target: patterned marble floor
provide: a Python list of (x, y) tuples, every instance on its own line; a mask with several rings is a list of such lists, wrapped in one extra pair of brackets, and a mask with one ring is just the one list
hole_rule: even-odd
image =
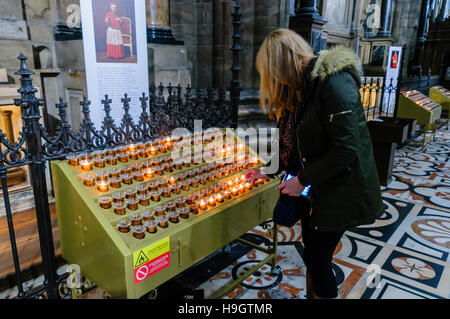
[[(355, 228), (345, 233), (335, 252), (333, 266), (339, 286), (339, 298), (366, 299), (418, 298), (433, 299), (450, 299), (450, 130), (441, 129), (437, 132), (435, 141), (429, 143), (424, 151), (420, 149), (420, 137), (406, 145), (396, 152), (393, 181), (388, 186), (382, 188), (385, 212), (374, 224)], [(297, 223), (293, 228), (280, 227), (278, 256), (277, 260), (282, 272), (274, 277), (270, 273), (270, 267), (265, 265), (224, 298), (251, 299), (303, 299), (306, 294), (305, 266), (302, 259), (303, 250), (301, 225)], [(207, 297), (264, 258), (264, 254), (235, 242), (160, 287), (157, 294), (163, 298), (182, 297), (197, 289)], [(262, 244), (270, 242), (271, 237), (266, 230), (258, 227), (245, 235), (246, 239)], [(0, 299), (14, 297), (17, 292), (15, 288), (0, 293)], [(102, 293), (97, 291), (83, 298), (101, 298)], [(31, 287), (43, 281), (41, 277), (26, 284)]]
[[(436, 140), (429, 143), (424, 150), (420, 149), (420, 136), (396, 152), (393, 181), (386, 187), (381, 188), (386, 211), (374, 224), (354, 228), (345, 233), (335, 252), (333, 266), (339, 286), (339, 298), (366, 299), (424, 299), (449, 299), (450, 293), (450, 130), (442, 129), (436, 133)], [(305, 268), (302, 258), (301, 225), (297, 223), (293, 228), (281, 227), (279, 235), (279, 247), (278, 260), (283, 272), (277, 276), (269, 276), (270, 267), (265, 266), (224, 298), (305, 298), (306, 291)], [(204, 289), (207, 297), (224, 284), (247, 270), (264, 257), (263, 253), (252, 250), (203, 283), (199, 288)], [(271, 239), (266, 231), (258, 227), (251, 232), (255, 238)]]

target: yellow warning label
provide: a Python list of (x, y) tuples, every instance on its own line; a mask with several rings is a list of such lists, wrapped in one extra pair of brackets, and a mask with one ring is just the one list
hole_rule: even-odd
[(170, 250), (170, 239), (171, 238), (167, 237), (155, 243), (149, 245), (140, 250), (133, 252), (133, 264), (135, 269), (148, 262), (166, 253)]

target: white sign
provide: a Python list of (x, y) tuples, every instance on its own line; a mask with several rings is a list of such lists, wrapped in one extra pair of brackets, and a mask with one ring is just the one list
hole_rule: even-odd
[(386, 89), (384, 90), (383, 103), (383, 112), (387, 114), (395, 112), (394, 110), (396, 99), (396, 89), (398, 89), (398, 79), (399, 75), (402, 50), (402, 46), (390, 46), (388, 55), (386, 73), (384, 81)]
[(123, 105), (121, 101), (126, 92), (130, 100), (130, 114), (136, 122), (141, 112), (139, 98), (144, 93), (149, 96), (146, 15), (145, 1), (139, 0), (80, 0), (86, 74), (88, 97), (91, 102), (91, 118), (99, 129), (105, 115), (101, 101), (105, 99), (105, 94), (112, 100), (111, 107), (111, 116), (115, 119), (117, 125), (123, 116)]

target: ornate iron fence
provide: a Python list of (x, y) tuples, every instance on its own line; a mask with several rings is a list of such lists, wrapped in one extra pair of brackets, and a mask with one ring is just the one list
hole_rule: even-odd
[[(133, 143), (143, 142), (169, 135), (176, 127), (184, 127), (191, 131), (194, 127), (194, 120), (202, 120), (203, 128), (216, 127), (236, 127), (241, 88), (239, 80), (240, 24), (240, 8), (239, 1), (235, 1), (233, 17), (232, 78), (229, 88), (207, 89), (186, 87), (184, 95), (180, 85), (165, 88), (162, 84), (150, 87), (150, 96), (142, 95), (138, 101), (133, 101), (125, 94), (121, 101), (124, 112), (123, 117), (118, 124), (111, 116), (111, 100), (108, 95), (101, 101), (105, 115), (101, 127), (97, 129), (90, 117), (90, 102), (85, 97), (80, 104), (83, 117), (79, 131), (73, 130), (67, 119), (67, 103), (61, 98), (57, 106), (59, 113), (59, 123), (54, 134), (49, 134), (46, 128), (40, 124), (40, 108), (45, 102), (34, 95), (37, 91), (32, 82), (33, 71), (27, 68), (27, 57), (22, 54), (18, 57), (20, 61), (20, 69), (16, 74), (20, 76), (20, 99), (15, 99), (15, 105), (21, 108), (23, 124), (23, 129), (16, 141), (10, 141), (4, 133), (0, 131), (0, 176), (15, 272), (15, 277), (18, 289), (18, 298), (47, 298), (54, 299), (70, 294), (66, 281), (68, 274), (59, 276), (56, 271), (56, 264), (50, 213), (49, 194), (47, 187), (47, 163), (52, 160), (61, 159), (72, 153), (100, 150), (110, 147)], [(30, 172), (30, 180), (33, 191), (44, 277), (44, 284), (29, 292), (24, 288), (7, 183), (7, 169), (28, 165)], [(130, 114), (130, 108), (141, 108), (139, 119), (136, 123)]]

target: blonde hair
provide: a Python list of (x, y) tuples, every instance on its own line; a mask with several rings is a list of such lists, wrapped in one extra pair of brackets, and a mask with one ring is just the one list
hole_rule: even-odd
[(299, 35), (293, 31), (288, 29), (276, 29), (265, 39), (260, 48), (256, 60), (256, 67), (260, 75), (260, 102), (264, 112), (269, 114), (269, 118), (273, 119), (273, 113), (278, 120), (285, 109), (292, 110), (296, 97), (296, 92), (301, 90), (302, 80), (302, 73), (306, 64), (314, 57), (313, 51), (309, 44)]

